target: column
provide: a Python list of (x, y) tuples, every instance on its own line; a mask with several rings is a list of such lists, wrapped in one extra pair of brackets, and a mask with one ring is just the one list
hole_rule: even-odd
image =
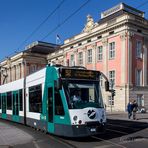
[(103, 38), (102, 40), (103, 50), (103, 60), (104, 58), (103, 63), (103, 72), (108, 78), (108, 39), (107, 38)]
[(87, 47), (84, 47), (83, 50), (83, 63), (84, 67), (88, 68), (87, 67)]
[(126, 83), (127, 68), (126, 63), (126, 36), (127, 38), (126, 32), (124, 32), (120, 35), (121, 43), (121, 84), (123, 87)]
[(93, 70), (96, 70), (96, 43), (92, 44), (92, 60)]
[(127, 48), (128, 46), (127, 53), (127, 58), (128, 56), (127, 61), (128, 59), (127, 64), (128, 70), (127, 77), (127, 81), (128, 85), (132, 85), (132, 69), (133, 71), (132, 66), (132, 42), (134, 35), (134, 33), (132, 32), (128, 32), (128, 44)]
[(74, 49), (73, 53), (74, 51), (74, 66), (78, 66), (78, 59), (77, 61), (78, 57), (77, 59), (78, 55), (78, 50), (76, 49)]
[(143, 86), (147, 86), (148, 85), (147, 82), (147, 76), (148, 78), (147, 71), (147, 66), (148, 58), (147, 60), (148, 56), (147, 58), (148, 53), (147, 55), (148, 49), (146, 46), (146, 43), (148, 43), (148, 39), (144, 38), (143, 52)]

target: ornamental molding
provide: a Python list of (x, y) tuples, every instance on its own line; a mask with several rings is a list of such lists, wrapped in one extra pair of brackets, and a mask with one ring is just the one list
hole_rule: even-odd
[(127, 35), (130, 40), (134, 37), (135, 33), (134, 35), (134, 32), (128, 32)]
[(127, 34), (126, 32), (122, 33), (120, 36), (121, 40), (126, 40)]
[(107, 38), (103, 38), (102, 41), (103, 46), (107, 46), (108, 42), (108, 39)]

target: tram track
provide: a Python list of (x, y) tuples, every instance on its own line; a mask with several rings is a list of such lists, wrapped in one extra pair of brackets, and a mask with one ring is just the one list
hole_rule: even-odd
[(68, 147), (69, 148), (78, 148), (78, 147), (71, 143), (67, 140), (64, 139), (64, 138), (52, 135), (49, 135), (49, 136), (51, 139), (56, 141)]
[(121, 148), (126, 148), (126, 147), (120, 144), (118, 144), (109, 140), (106, 140), (95, 136), (91, 136), (92, 138), (103, 141), (107, 143), (112, 145), (113, 146), (117, 146)]

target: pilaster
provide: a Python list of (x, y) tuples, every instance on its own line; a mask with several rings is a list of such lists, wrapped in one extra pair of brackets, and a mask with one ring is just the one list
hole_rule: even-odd
[(103, 50), (103, 60), (104, 58), (103, 63), (103, 72), (108, 78), (108, 39), (107, 38), (103, 38), (102, 40)]
[(126, 32), (124, 32), (120, 35), (121, 43), (121, 85), (124, 86), (126, 82), (127, 69), (126, 62), (126, 40), (127, 36)]

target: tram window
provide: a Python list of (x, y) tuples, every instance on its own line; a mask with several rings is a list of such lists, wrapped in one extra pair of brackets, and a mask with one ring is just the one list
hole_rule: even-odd
[(22, 89), (20, 89), (19, 92), (20, 105), (20, 111), (23, 111), (23, 100)]
[(55, 89), (55, 115), (65, 115), (64, 109), (62, 101), (59, 90)]
[(32, 112), (37, 112), (41, 113), (42, 109), (42, 89), (41, 85), (35, 85), (37, 86), (33, 86), (29, 88), (29, 111)]
[(1, 93), (0, 95), (0, 110), (1, 108)]
[(12, 110), (12, 92), (7, 92), (7, 108), (8, 110)]

